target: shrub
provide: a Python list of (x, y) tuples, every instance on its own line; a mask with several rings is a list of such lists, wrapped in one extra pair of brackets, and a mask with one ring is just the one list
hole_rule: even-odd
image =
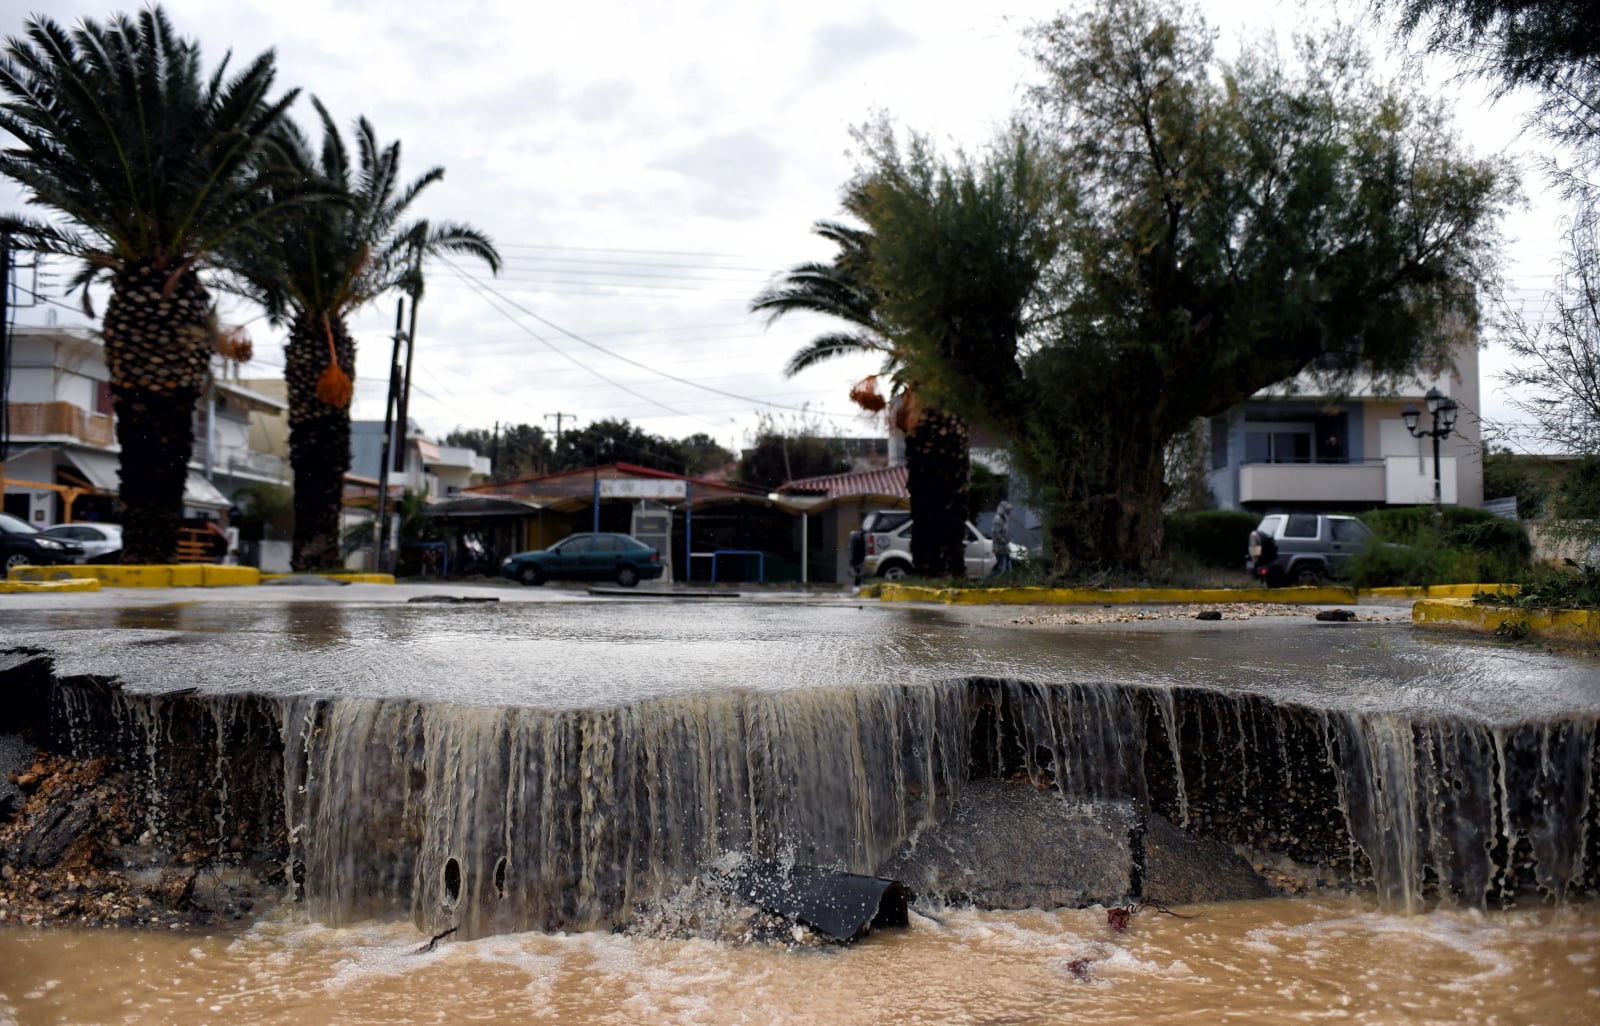
[(1377, 541), (1352, 559), (1347, 570), (1356, 587), (1458, 583), (1486, 583), (1521, 580), (1528, 571), (1533, 547), (1520, 524), (1474, 508), (1445, 507), (1442, 528), (1436, 527), (1432, 507), (1407, 507), (1370, 511), (1361, 518), (1374, 532)]
[(1173, 514), (1167, 517), (1164, 524), (1165, 540), (1164, 555), (1177, 560), (1187, 559), (1206, 567), (1238, 569), (1244, 562), (1249, 535), (1259, 522), (1259, 515), (1242, 511), (1205, 510)]

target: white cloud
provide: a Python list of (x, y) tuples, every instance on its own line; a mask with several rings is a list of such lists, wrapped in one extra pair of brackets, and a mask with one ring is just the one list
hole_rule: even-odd
[[(271, 46), (277, 54), (280, 83), (320, 95), (342, 125), (366, 114), (384, 140), (402, 139), (406, 174), (441, 165), (448, 175), (418, 203), (420, 216), (469, 222), (491, 233), (509, 260), (496, 289), (516, 303), (627, 358), (740, 396), (837, 413), (842, 430), (866, 430), (844, 397), (849, 384), (877, 366), (856, 360), (783, 378), (782, 363), (821, 323), (797, 319), (767, 328), (745, 308), (765, 280), (792, 263), (829, 255), (809, 231), (813, 221), (837, 214), (838, 190), (851, 171), (849, 129), (881, 110), (943, 142), (979, 146), (1016, 107), (1031, 72), (1020, 30), (1058, 9), (1042, 0), (973, 4), (919, 0), (697, 3), (366, 0), (169, 0), (167, 7), (180, 33), (198, 38), (211, 62), (231, 47), (238, 63)], [(440, 264), (421, 309), (414, 415), (431, 431), (503, 421), (540, 423), (545, 412), (626, 417), (669, 436), (705, 430), (732, 444), (754, 423), (757, 404), (696, 390), (597, 352), (518, 312), (497, 310)], [(387, 300), (359, 319), (358, 417), (380, 417), (394, 304)], [(1517, 275), (1540, 287), (1556, 239), (1551, 217), (1543, 215), (1512, 227), (1524, 240), (1513, 253)], [(1226, 38), (1246, 25), (1292, 26), (1306, 17), (1299, 4), (1235, 6), (1209, 3)], [(1505, 146), (1515, 130), (1509, 112), (1464, 101), (1463, 123), (1489, 147)], [(135, 1), (43, 0), (30, 6), (64, 21), (138, 7)], [(274, 332), (253, 323), (263, 373), (282, 363)], [(0, 31), (20, 32), (22, 6), (10, 4)], [(1491, 417), (1504, 407), (1487, 378), (1482, 388)], [(656, 405), (602, 382), (591, 369), (650, 397)], [(0, 208), (15, 206), (16, 190), (0, 186)]]

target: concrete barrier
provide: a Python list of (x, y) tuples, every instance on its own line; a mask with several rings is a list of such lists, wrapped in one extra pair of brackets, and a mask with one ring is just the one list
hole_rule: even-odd
[(330, 571), (328, 572), (310, 572), (298, 574), (280, 573), (264, 573), (259, 576), (262, 582), (298, 576), (317, 576), (350, 583), (384, 584), (391, 585), (397, 583), (394, 575), (386, 573)]
[(1471, 599), (1480, 593), (1516, 595), (1520, 585), (1511, 584), (1477, 583), (1473, 584), (1443, 584), (1427, 586), (1387, 587), (1360, 589), (1357, 593), (1360, 598), (1389, 599)]
[(11, 568), (7, 580), (34, 583), (58, 581), (72, 579), (93, 579), (102, 586), (129, 588), (205, 587), (243, 586), (259, 584), (261, 575), (256, 568), (213, 564), (156, 564), (152, 565), (114, 564), (82, 564), (54, 566), (27, 566)]
[(19, 594), (46, 592), (91, 592), (101, 590), (101, 581), (93, 578), (70, 578), (47, 580), (13, 580), (8, 578), (0, 581), (0, 594)]
[(1412, 612), (1413, 626), (1426, 629), (1463, 631), (1512, 639), (1530, 637), (1589, 645), (1600, 644), (1600, 611), (1557, 609), (1525, 609), (1515, 607), (1477, 604), (1465, 599), (1428, 599), (1415, 602)]

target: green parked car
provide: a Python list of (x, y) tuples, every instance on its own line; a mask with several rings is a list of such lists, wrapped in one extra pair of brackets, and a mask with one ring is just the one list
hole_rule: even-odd
[(634, 587), (640, 580), (659, 579), (665, 571), (658, 551), (627, 535), (616, 533), (582, 533), (572, 535), (545, 549), (514, 554), (502, 561), (501, 576), (532, 586), (542, 585), (546, 580), (613, 580), (623, 587)]

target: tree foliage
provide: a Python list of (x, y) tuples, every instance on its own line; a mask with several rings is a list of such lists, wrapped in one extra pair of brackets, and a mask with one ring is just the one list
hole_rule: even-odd
[(1346, 35), (1302, 41), (1294, 63), (1262, 48), (1229, 63), (1216, 58), (1210, 31), (1192, 11), (1163, 0), (1105, 0), (1085, 12), (1041, 25), (1032, 36), (1043, 81), (1032, 91), (1033, 125), (1013, 128), (981, 159), (938, 160), (924, 143), (872, 147), (856, 183), (868, 198), (863, 217), (876, 236), (872, 273), (890, 309), (916, 327), (897, 337), (941, 406), (999, 431), (1042, 504), (1053, 556), (1072, 570), (1143, 566), (1160, 551), (1166, 447), (1199, 417), (1212, 415), (1310, 367), (1334, 379), (1361, 370), (1398, 376), (1448, 359), (1451, 346), (1470, 339), (1478, 317), (1472, 284), (1489, 272), (1496, 217), (1515, 187), (1503, 164), (1463, 154), (1441, 105), (1405, 88), (1375, 82), (1366, 59)]
[(773, 490), (787, 481), (846, 472), (851, 469), (851, 463), (838, 442), (824, 434), (817, 419), (800, 416), (787, 420), (763, 413), (750, 446), (739, 459), (737, 475), (741, 483)]
[[(1429, 51), (1450, 56), (1474, 74), (1492, 82), (1500, 96), (1520, 87), (1531, 87), (1543, 95), (1532, 122), (1550, 138), (1577, 151), (1584, 169), (1591, 173), (1600, 158), (1600, 24), (1600, 5), (1584, 0), (1373, 0), (1375, 10), (1392, 17), (1398, 36), (1421, 39)], [(1583, 186), (1583, 179), (1564, 176), (1572, 184)]]
[(1509, 384), (1523, 390), (1511, 405), (1531, 417), (1538, 440), (1567, 453), (1600, 454), (1600, 211), (1587, 205), (1568, 223), (1560, 271), (1541, 316), (1529, 319), (1520, 309), (1505, 308), (1500, 335), (1516, 362), (1503, 378)]
[(28, 20), (23, 37), (7, 38), (0, 62), (0, 129), (13, 140), (0, 155), (0, 174), (21, 184), (31, 202), (55, 211), (56, 223), (7, 215), (0, 224), (24, 248), (83, 260), (71, 284), (85, 288), (102, 273), (111, 275), (111, 297), (101, 326), (117, 423), (126, 562), (169, 562), (175, 557), (184, 484), (193, 441), (192, 410), (206, 380), (218, 332), (212, 303), (198, 272), (230, 240), (323, 194), (315, 182), (266, 180), (267, 160), (294, 92), (273, 98), (274, 60), (269, 50), (230, 76), (228, 56), (209, 74), (203, 71), (199, 44), (178, 36), (160, 6), (130, 16), (84, 21), (70, 32), (43, 15)]
[(444, 445), (470, 448), (491, 460), (491, 479), (497, 483), (548, 474), (553, 462), (554, 445), (542, 428), (524, 423), (489, 429), (480, 428), (466, 429), (458, 428), (443, 437)]

